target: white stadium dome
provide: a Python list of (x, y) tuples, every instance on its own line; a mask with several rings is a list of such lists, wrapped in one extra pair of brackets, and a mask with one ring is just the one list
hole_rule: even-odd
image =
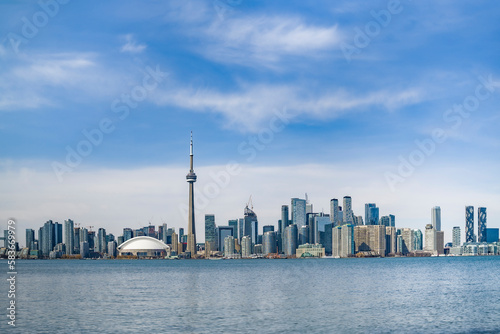
[(154, 257), (163, 256), (170, 251), (170, 247), (161, 241), (157, 239), (147, 236), (139, 236), (130, 239), (119, 245), (117, 249), (120, 255), (129, 255), (149, 257)]

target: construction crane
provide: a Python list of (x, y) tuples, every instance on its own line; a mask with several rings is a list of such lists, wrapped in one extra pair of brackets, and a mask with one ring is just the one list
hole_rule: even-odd
[(248, 203), (245, 205), (248, 207), (252, 210), (253, 210), (252, 195), (250, 195)]

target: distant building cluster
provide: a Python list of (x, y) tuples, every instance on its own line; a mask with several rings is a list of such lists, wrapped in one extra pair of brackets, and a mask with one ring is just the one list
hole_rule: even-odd
[[(475, 230), (474, 206), (465, 206), (465, 242), (461, 243), (461, 227), (453, 226), (451, 243), (444, 245), (444, 233), (441, 229), (441, 210), (439, 206), (431, 209), (431, 222), (425, 226), (425, 230), (395, 227), (395, 215), (379, 216), (379, 208), (373, 203), (366, 203), (364, 217), (353, 214), (351, 197), (343, 197), (343, 208), (337, 199), (330, 200), (330, 213), (316, 213), (307, 199), (292, 198), (289, 205), (282, 205), (277, 225), (264, 225), (260, 235), (258, 218), (250, 200), (243, 211), (243, 218), (229, 220), (226, 225), (217, 226), (214, 214), (205, 214), (205, 243), (197, 243), (195, 252), (198, 257), (213, 258), (266, 258), (322, 257), (326, 256), (341, 257), (427, 256), (434, 255), (499, 255), (499, 228), (487, 228), (486, 207), (477, 208), (477, 236)], [(94, 226), (81, 226), (69, 218), (62, 224), (49, 220), (37, 230), (26, 229), (26, 246), (18, 250), (20, 258), (102, 258), (129, 257), (185, 257), (188, 252), (188, 237), (181, 227), (177, 233), (175, 228), (169, 228), (166, 223), (159, 226), (149, 225), (138, 229), (124, 228), (122, 235), (116, 237), (102, 228), (93, 231)], [(0, 256), (5, 256), (5, 245), (0, 250)], [(131, 249), (132, 245), (140, 249)]]
[(479, 208), (478, 219), (478, 234), (482, 237), (476, 242), (474, 234), (473, 207), (466, 207), (466, 223), (467, 235), (473, 235), (462, 245), (460, 241), (460, 227), (453, 228), (453, 245), (444, 245), (444, 233), (441, 229), (441, 208), (437, 206), (431, 209), (431, 223), (426, 225), (423, 234), (420, 229), (396, 228), (394, 214), (380, 217), (379, 210), (375, 203), (365, 203), (365, 216), (356, 216), (352, 210), (352, 198), (348, 196), (343, 198), (343, 207), (339, 206), (339, 199), (330, 199), (330, 213), (314, 213), (313, 206), (308, 200), (306, 194), (306, 199), (292, 198), (289, 205), (282, 205), (280, 218), (277, 223), (277, 231), (274, 225), (263, 225), (263, 235), (258, 235), (258, 220), (253, 208), (247, 204), (244, 210), (244, 217), (228, 221), (228, 226), (217, 226), (213, 214), (205, 214), (205, 238), (204, 257), (246, 258), (265, 257), (271, 258), (298, 257), (368, 257), (462, 255), (499, 255), (499, 228), (486, 228), (486, 208)]
[[(276, 230), (274, 225), (263, 225), (263, 233), (259, 235), (259, 222), (250, 199), (243, 212), (243, 218), (229, 220), (227, 225), (217, 226), (214, 214), (205, 214), (205, 244), (196, 243), (194, 187), (197, 177), (194, 171), (193, 139), (191, 132), (190, 149), (190, 168), (186, 178), (189, 185), (189, 206), (187, 235), (181, 227), (178, 232), (164, 224), (157, 229), (152, 225), (137, 229), (124, 228), (121, 237), (106, 233), (105, 228), (98, 228), (97, 232), (92, 230), (93, 226), (81, 227), (70, 219), (64, 220), (64, 236), (62, 224), (49, 220), (40, 228), (36, 240), (34, 230), (26, 229), (26, 247), (19, 251), (20, 258), (113, 258), (117, 257), (192, 258), (252, 258), (341, 257), (430, 256), (447, 255), (499, 255), (499, 228), (487, 228), (486, 207), (478, 207), (478, 234), (474, 235), (474, 206), (465, 207), (465, 244), (460, 242), (460, 227), (453, 227), (453, 241), (451, 245), (444, 245), (444, 233), (441, 229), (441, 209), (437, 206), (431, 209), (431, 223), (426, 225), (424, 235), (420, 229), (396, 228), (395, 215), (380, 216), (380, 211), (374, 202), (365, 204), (364, 218), (353, 213), (351, 196), (345, 196), (340, 207), (338, 199), (330, 199), (330, 213), (316, 212), (305, 194), (305, 199), (291, 198), (290, 205), (282, 205)], [(0, 248), (0, 257), (5, 256), (6, 249), (7, 231), (4, 231), (4, 248)]]

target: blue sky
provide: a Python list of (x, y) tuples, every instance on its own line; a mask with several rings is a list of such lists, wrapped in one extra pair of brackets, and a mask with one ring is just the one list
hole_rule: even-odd
[[(364, 203), (377, 202), (382, 214), (396, 214), (398, 227), (423, 228), (430, 220), (431, 207), (441, 205), (446, 240), (451, 239), (451, 226), (464, 226), (464, 205), (487, 206), (489, 226), (500, 227), (498, 161), (500, 113), (499, 18), (500, 6), (490, 1), (469, 2), (393, 1), (271, 1), (224, 0), (208, 1), (117, 1), (47, 2), (5, 1), (0, 5), (0, 177), (2, 184), (0, 219), (17, 218), (22, 228), (37, 228), (49, 219), (60, 221), (70, 217), (83, 225), (101, 226), (118, 236), (122, 227), (136, 228), (149, 222), (185, 228), (183, 206), (187, 200), (185, 177), (188, 167), (189, 131), (194, 131), (198, 202), (197, 223), (199, 239), (203, 239), (203, 215), (215, 213), (218, 226), (243, 215), (243, 207), (251, 194), (261, 225), (277, 223), (281, 204), (289, 204), (291, 197), (303, 197), (306, 191), (317, 211), (328, 209), (328, 199), (352, 195), (355, 214), (364, 215)], [(96, 131), (104, 121), (106, 130), (75, 167), (66, 162), (68, 151), (82, 149), (86, 131)], [(230, 161), (239, 164), (238, 172), (211, 192), (212, 175), (220, 175)], [(431, 138), (435, 129), (442, 129), (448, 137), (440, 143)], [(402, 175), (397, 168), (414, 158), (410, 173)], [(432, 141), (427, 154), (415, 143)], [(454, 112), (454, 105), (464, 105), (472, 111)]]

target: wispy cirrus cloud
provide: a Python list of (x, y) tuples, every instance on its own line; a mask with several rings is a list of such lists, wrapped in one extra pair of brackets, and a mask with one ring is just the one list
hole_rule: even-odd
[(205, 37), (205, 44), (198, 51), (207, 58), (217, 62), (232, 63), (245, 66), (251, 66), (262, 65), (268, 67), (277, 66), (279, 61), (288, 56), (298, 56), (310, 58), (320, 57), (327, 51), (331, 50), (339, 44), (343, 36), (337, 25), (321, 26), (308, 23), (299, 17), (255, 16), (244, 16), (221, 21), (214, 21), (209, 28), (201, 32)]
[(132, 34), (128, 34), (122, 37), (125, 41), (125, 44), (121, 45), (120, 52), (126, 52), (135, 54), (137, 53), (141, 53), (147, 48), (147, 44), (141, 44), (136, 41), (134, 36)]
[(244, 131), (256, 131), (260, 129), (263, 123), (273, 116), (273, 111), (285, 107), (297, 117), (317, 119), (333, 119), (348, 112), (360, 112), (369, 110), (373, 106), (391, 111), (404, 106), (420, 102), (425, 96), (424, 92), (418, 88), (402, 89), (398, 91), (388, 90), (379, 90), (362, 94), (350, 92), (344, 89), (332, 89), (318, 93), (313, 93), (302, 86), (265, 84), (249, 85), (244, 84), (235, 92), (223, 92), (212, 89), (191, 89), (187, 88), (167, 91), (155, 95), (154, 100), (158, 105), (170, 105), (198, 112), (210, 112), (222, 114), (227, 121), (227, 127), (236, 125)]

